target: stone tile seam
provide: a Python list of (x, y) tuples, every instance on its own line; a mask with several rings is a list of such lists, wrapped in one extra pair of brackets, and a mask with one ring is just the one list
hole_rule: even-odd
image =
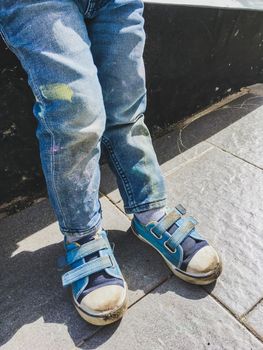
[(82, 346), (86, 344), (85, 343), (87, 344), (88, 341), (98, 333), (105, 327), (107, 326), (101, 326), (96, 330), (95, 330), (93, 334), (92, 334), (86, 338), (84, 338), (80, 340), (75, 344), (76, 346), (75, 350), (76, 349), (83, 349)]
[(256, 165), (257, 164), (252, 163), (245, 159), (235, 154), (224, 148), (212, 143), (213, 142), (209, 141), (205, 140), (207, 141), (202, 141), (205, 142), (226, 153), (246, 163), (260, 170), (263, 170), (263, 168)]
[(261, 298), (247, 311), (241, 315), (241, 318), (246, 318), (249, 314), (250, 313), (263, 301), (263, 297)]
[(263, 343), (263, 337), (259, 335), (255, 329), (251, 326), (250, 325), (245, 318), (243, 321), (242, 321), (244, 325), (254, 336), (255, 337), (258, 339)]
[(244, 328), (254, 337), (262, 344), (263, 344), (263, 339), (253, 328), (248, 325), (242, 317), (243, 316), (238, 316), (230, 309), (219, 299), (213, 294), (208, 292), (205, 288), (201, 286), (201, 288), (205, 290), (210, 297), (219, 305), (231, 316), (233, 317), (238, 324), (240, 324), (240, 326)]
[(113, 204), (116, 209), (118, 209), (119, 212), (123, 215), (130, 221), (131, 221), (131, 220), (127, 214), (119, 208), (116, 204), (117, 204), (121, 202), (121, 200), (116, 203), (114, 203), (114, 201), (106, 194), (104, 194), (100, 189), (100, 194), (108, 200), (110, 200), (108, 201), (112, 203), (110, 204)]
[[(167, 177), (172, 174), (173, 174), (179, 170), (193, 161), (201, 157), (208, 152), (214, 149), (215, 148), (212, 144), (211, 146), (213, 147), (210, 147), (204, 151), (191, 158), (187, 160), (181, 164), (163, 173), (164, 176)], [(184, 153), (179, 153), (182, 154)]]

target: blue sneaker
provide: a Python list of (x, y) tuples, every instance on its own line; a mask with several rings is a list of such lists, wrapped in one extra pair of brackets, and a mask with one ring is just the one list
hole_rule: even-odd
[(158, 221), (153, 221), (144, 226), (134, 215), (131, 225), (132, 230), (138, 238), (152, 246), (164, 259), (166, 263), (173, 273), (178, 277), (189, 283), (203, 285), (209, 284), (216, 280), (222, 271), (222, 263), (216, 251), (209, 245), (207, 241), (200, 236), (195, 227), (197, 221), (192, 217), (183, 217), (186, 211), (180, 204), (174, 209), (166, 208), (166, 214)]
[(81, 317), (88, 322), (97, 325), (104, 325), (112, 323), (120, 319), (126, 310), (128, 302), (127, 297), (127, 285), (122, 275), (114, 256), (105, 231), (101, 230), (94, 236), (86, 236), (82, 238), (77, 242), (69, 243), (65, 241), (66, 257), (60, 258), (59, 265), (61, 267), (67, 265), (72, 269), (62, 276), (62, 283), (64, 287), (71, 285), (72, 289), (73, 303)]

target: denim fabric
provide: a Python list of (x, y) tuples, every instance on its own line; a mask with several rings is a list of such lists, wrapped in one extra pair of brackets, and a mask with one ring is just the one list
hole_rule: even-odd
[(98, 195), (100, 179), (99, 161), (102, 143), (109, 157), (109, 162), (116, 175), (126, 212), (133, 213), (164, 206), (166, 197), (164, 183), (152, 144), (149, 132), (144, 122), (144, 114), (146, 106), (146, 94), (144, 65), (142, 56), (145, 42), (143, 11), (142, 0), (5, 0), (0, 2), (0, 17), (1, 33), (8, 45), (20, 60), (28, 75), (29, 83), (36, 98), (34, 113), (38, 121), (37, 136), (39, 140), (41, 160), (50, 199), (58, 219), (61, 231), (69, 237), (79, 236), (93, 232), (101, 225), (101, 209)]

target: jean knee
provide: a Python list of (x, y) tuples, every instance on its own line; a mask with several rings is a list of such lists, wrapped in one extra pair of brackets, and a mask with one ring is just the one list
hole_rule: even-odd
[(60, 134), (73, 140), (77, 138), (84, 138), (89, 134), (95, 135), (98, 140), (103, 133), (105, 128), (106, 116), (102, 95), (93, 93), (89, 93), (73, 87), (69, 84), (63, 83), (53, 83), (51, 84), (41, 85), (39, 88), (41, 95), (41, 100), (36, 102), (34, 109), (34, 113), (41, 124), (45, 124), (53, 134)]

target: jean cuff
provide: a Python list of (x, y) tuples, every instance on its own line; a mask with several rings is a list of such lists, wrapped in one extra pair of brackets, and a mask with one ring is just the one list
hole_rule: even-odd
[(60, 228), (60, 229), (62, 233), (66, 238), (69, 243), (77, 240), (80, 239), (85, 236), (91, 235), (95, 235), (96, 232), (102, 228), (101, 219), (97, 222), (98, 223), (91, 228), (87, 229), (65, 229), (61, 227)]
[(138, 213), (146, 211), (153, 209), (161, 208), (166, 206), (166, 198), (164, 198), (162, 199), (157, 201), (140, 204), (130, 207), (124, 207), (126, 215), (127, 214), (131, 214)]

